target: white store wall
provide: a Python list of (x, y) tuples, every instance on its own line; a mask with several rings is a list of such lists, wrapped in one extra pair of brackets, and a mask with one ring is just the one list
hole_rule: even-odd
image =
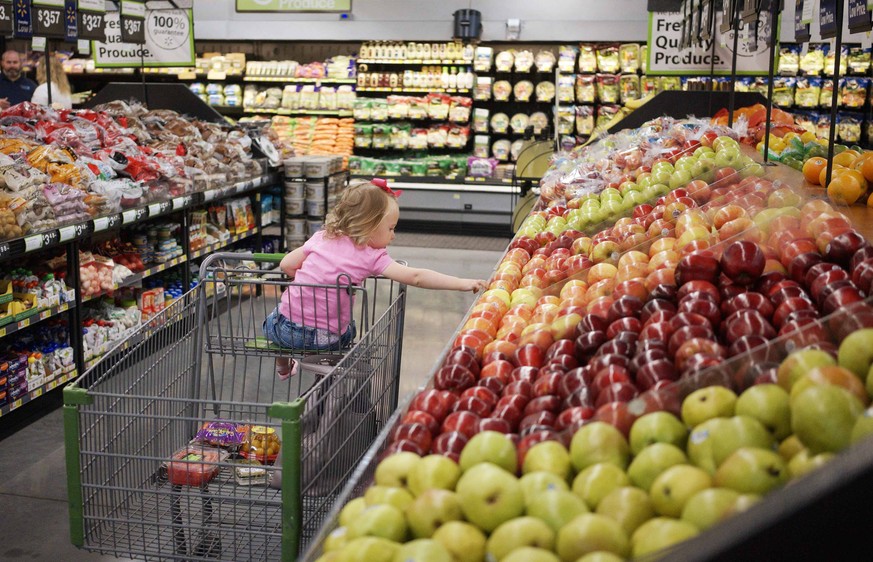
[[(194, 0), (195, 34), (198, 39), (209, 40), (319, 41), (400, 40), (440, 41), (451, 39), (453, 14), (458, 9), (472, 8), (481, 11), (483, 18), (483, 41), (504, 41), (506, 20), (512, 18), (522, 21), (521, 41), (647, 41), (648, 19), (645, 0), (434, 0), (352, 0), (352, 13), (350, 20), (341, 20), (338, 14), (235, 13), (235, 0)], [(794, 2), (785, 2), (780, 33), (781, 42), (794, 42), (793, 32)], [(866, 34), (850, 35), (844, 23), (844, 41), (857, 43), (870, 42)], [(819, 34), (817, 16), (811, 27), (814, 42)]]
[(194, 0), (195, 34), (199, 40), (285, 40), (294, 41), (393, 40), (443, 41), (451, 39), (454, 11), (471, 7), (483, 13), (483, 41), (504, 41), (506, 20), (512, 18), (522, 20), (520, 41), (645, 41), (647, 37), (647, 23), (646, 0), (476, 0), (352, 0), (352, 18), (344, 21), (336, 14), (235, 13), (235, 0)]

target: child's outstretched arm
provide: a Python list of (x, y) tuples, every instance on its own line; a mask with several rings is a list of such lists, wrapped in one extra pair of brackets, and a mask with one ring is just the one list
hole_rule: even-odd
[(408, 285), (428, 289), (447, 290), (468, 291), (477, 292), (486, 288), (486, 282), (482, 280), (460, 278), (444, 274), (428, 269), (410, 267), (394, 262), (383, 271), (384, 276), (395, 281)]
[(306, 256), (302, 248), (297, 248), (283, 257), (280, 263), (280, 267), (281, 271), (290, 277), (294, 277), (295, 273), (301, 266)]

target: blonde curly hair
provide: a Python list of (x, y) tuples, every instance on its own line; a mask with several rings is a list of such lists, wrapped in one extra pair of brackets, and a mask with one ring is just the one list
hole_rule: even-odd
[(350, 237), (357, 246), (366, 245), (371, 234), (379, 225), (392, 203), (396, 204), (396, 197), (368, 181), (359, 181), (350, 184), (341, 196), (335, 207), (326, 218), (324, 228), (326, 237), (333, 238), (344, 236)]

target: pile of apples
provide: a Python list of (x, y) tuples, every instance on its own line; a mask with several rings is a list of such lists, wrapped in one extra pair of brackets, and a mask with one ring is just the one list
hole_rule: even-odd
[(873, 434), (873, 409), (867, 409), (873, 392), (873, 329), (860, 329), (845, 337), (835, 357), (823, 350), (807, 349), (790, 354), (779, 366), (776, 382), (751, 386), (739, 395), (721, 385), (695, 390), (682, 401), (680, 413), (651, 412), (634, 421), (627, 437), (608, 423), (593, 422), (578, 428), (567, 445), (554, 441), (538, 443), (521, 460), (515, 443), (506, 434), (485, 430), (471, 438), (457, 460), (436, 454), (423, 457), (407, 452), (394, 453), (378, 463), (373, 484), (362, 497), (350, 501), (339, 514), (339, 526), (324, 543), (323, 561), (461, 561), (536, 562), (611, 561), (643, 556), (671, 547), (754, 505), (764, 495), (827, 463), (841, 450)]

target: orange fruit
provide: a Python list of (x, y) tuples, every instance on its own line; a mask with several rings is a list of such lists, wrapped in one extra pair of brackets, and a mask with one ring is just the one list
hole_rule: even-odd
[(854, 167), (862, 173), (868, 182), (873, 182), (873, 152), (866, 152), (857, 160)]
[(849, 168), (845, 170), (842, 174), (847, 174), (851, 175), (857, 179), (863, 188), (864, 192), (866, 192), (869, 186), (867, 181), (863, 175), (859, 170)]
[(815, 185), (820, 185), (819, 177), (822, 170), (826, 168), (827, 164), (827, 160), (822, 157), (814, 157), (807, 160), (803, 165), (802, 172), (807, 181)]
[(830, 200), (837, 204), (852, 205), (864, 194), (865, 189), (855, 174), (847, 173), (843, 173), (833, 178), (827, 188), (827, 193)]
[(848, 167), (852, 165), (856, 159), (860, 156), (860, 153), (854, 150), (848, 149), (835, 155), (833, 159), (834, 164)]
[[(848, 169), (844, 166), (840, 166), (834, 165), (831, 174), (831, 179), (835, 178), (837, 175), (841, 174)], [(820, 171), (819, 180), (818, 184), (822, 186), (827, 186), (826, 176), (827, 172), (827, 166)]]

